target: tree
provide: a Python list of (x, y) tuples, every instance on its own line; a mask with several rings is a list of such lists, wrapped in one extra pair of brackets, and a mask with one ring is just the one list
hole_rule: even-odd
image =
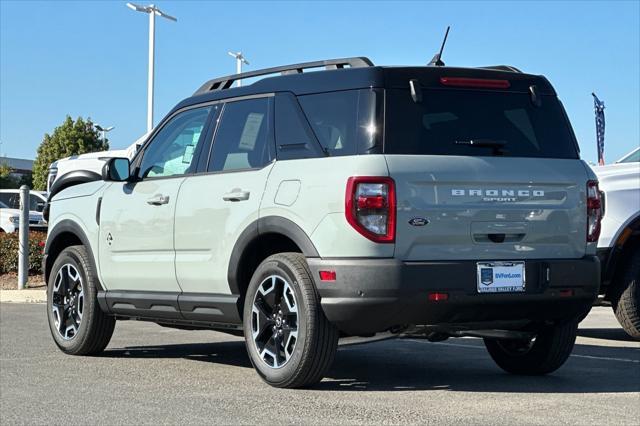
[(103, 141), (90, 118), (85, 120), (81, 117), (74, 121), (68, 114), (65, 120), (59, 127), (56, 127), (51, 135), (45, 134), (43, 140), (38, 149), (33, 171), (33, 181), (34, 189), (42, 190), (46, 190), (48, 170), (51, 163), (59, 159), (70, 156), (92, 152), (108, 150), (109, 148), (108, 140)]
[(11, 176), (12, 170), (7, 163), (0, 162), (0, 189), (15, 188), (17, 183), (15, 179)]

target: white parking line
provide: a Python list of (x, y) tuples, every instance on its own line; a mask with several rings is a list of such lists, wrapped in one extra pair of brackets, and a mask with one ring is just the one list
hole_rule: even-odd
[(571, 357), (574, 357), (592, 359), (605, 360), (612, 361), (627, 362), (636, 363), (640, 363), (640, 360), (636, 360), (620, 358), (602, 357), (583, 355), (572, 354)]
[[(640, 360), (622, 358), (604, 357), (585, 355), (572, 354), (571, 357), (591, 359), (600, 360), (621, 362), (640, 363)], [(438, 345), (441, 345), (455, 347), (459, 347), (477, 349), (484, 349), (484, 346), (474, 345), (458, 344), (452, 343), (436, 342), (432, 342)], [(413, 339), (406, 339), (413, 342), (421, 343), (425, 343), (425, 340)]]

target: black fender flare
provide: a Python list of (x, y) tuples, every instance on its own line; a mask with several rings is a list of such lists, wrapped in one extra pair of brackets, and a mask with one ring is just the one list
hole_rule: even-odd
[(43, 210), (43, 216), (45, 220), (49, 220), (50, 200), (57, 194), (67, 188), (76, 185), (95, 181), (102, 180), (102, 176), (96, 172), (85, 170), (76, 170), (69, 172), (56, 179), (50, 189), (48, 196), (47, 201)]
[(68, 233), (72, 234), (79, 239), (88, 252), (92, 268), (97, 273), (97, 269), (95, 260), (89, 240), (82, 228), (75, 222), (69, 219), (65, 219), (57, 223), (51, 230), (50, 228), (44, 249), (43, 264), (43, 272), (45, 283), (47, 286), (51, 267), (56, 258), (49, 259), (49, 252), (57, 239), (61, 234)]
[(241, 294), (239, 286), (238, 279), (240, 264), (244, 251), (248, 247), (262, 235), (269, 234), (280, 234), (289, 238), (298, 246), (306, 257), (320, 257), (309, 236), (296, 224), (291, 220), (278, 216), (267, 216), (259, 219), (248, 225), (240, 235), (237, 240), (232, 251), (229, 263), (227, 277), (231, 293), (237, 295)]
[[(631, 238), (637, 238), (640, 233), (640, 212), (630, 218), (617, 234), (614, 241), (608, 256), (601, 265), (601, 294), (604, 293), (606, 298), (610, 298), (610, 293), (613, 288), (614, 280), (619, 264), (624, 260), (628, 250), (638, 246), (638, 244), (633, 242)], [(631, 229), (631, 235), (621, 245), (620, 240), (626, 228)]]

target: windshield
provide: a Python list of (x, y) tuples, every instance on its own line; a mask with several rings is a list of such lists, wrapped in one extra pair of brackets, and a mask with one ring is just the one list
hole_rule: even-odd
[(500, 155), (511, 157), (579, 158), (572, 132), (560, 103), (555, 96), (542, 96), (541, 106), (535, 106), (528, 93), (499, 91), (447, 89), (424, 89), (421, 103), (414, 102), (408, 89), (389, 89), (386, 96), (385, 153), (392, 154), (485, 156)]
[(636, 150), (632, 152), (617, 162), (619, 163), (627, 163), (640, 162), (640, 149), (636, 149)]

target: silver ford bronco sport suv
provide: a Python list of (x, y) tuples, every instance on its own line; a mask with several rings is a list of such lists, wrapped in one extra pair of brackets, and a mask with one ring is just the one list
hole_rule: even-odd
[[(457, 336), (481, 336), (494, 362), (510, 373), (535, 375), (553, 372), (567, 360), (575, 342), (578, 319), (589, 309), (598, 291), (600, 271), (596, 249), (601, 217), (600, 192), (592, 170), (580, 159), (576, 139), (556, 92), (544, 77), (525, 74), (512, 67), (461, 68), (440, 66), (412, 67), (380, 67), (361, 57), (284, 66), (210, 80), (177, 106), (158, 124), (133, 159), (108, 159), (99, 180), (59, 177), (58, 193), (52, 194), (44, 266), (48, 290), (48, 318), (53, 339), (64, 352), (79, 355), (98, 354), (106, 348), (118, 319), (138, 319), (183, 329), (214, 329), (244, 336), (249, 357), (260, 376), (274, 387), (303, 387), (320, 381), (332, 364), (340, 336), (367, 336), (384, 331), (424, 335), (432, 341)], [(262, 77), (252, 84), (231, 88), (235, 80)]]

